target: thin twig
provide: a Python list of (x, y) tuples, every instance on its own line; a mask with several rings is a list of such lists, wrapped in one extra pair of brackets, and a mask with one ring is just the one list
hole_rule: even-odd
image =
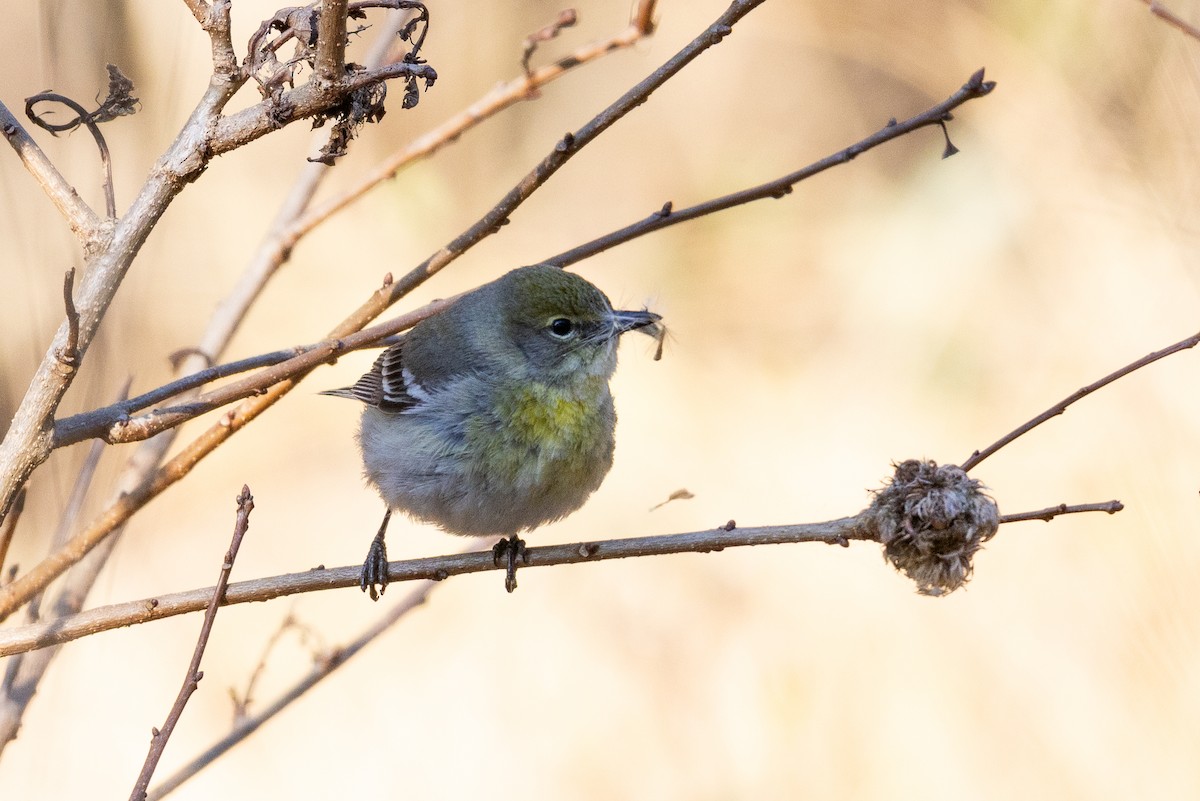
[(74, 302), (74, 289), (75, 267), (68, 269), (64, 277), (63, 294), (65, 311), (68, 329), (65, 344), (58, 350), (58, 360), (66, 369), (75, 370), (79, 364), (79, 315)]
[(0, 102), (0, 130), (26, 168), (61, 214), (80, 243), (86, 248), (92, 247), (100, 240), (101, 220), (59, 171), (6, 106)]
[[(36, 124), (52, 132), (70, 131), (79, 125), (86, 127), (93, 137), (98, 149), (102, 168), (102, 184), (105, 200), (107, 217), (112, 220), (117, 217), (111, 157), (105, 138), (98, 125), (86, 108), (71, 98), (54, 92), (43, 92), (26, 99), (25, 114)], [(63, 124), (50, 124), (34, 113), (33, 108), (38, 102), (56, 102), (65, 105), (77, 114), (77, 118)]]
[(754, 201), (765, 199), (780, 199), (791, 193), (796, 184), (833, 167), (849, 162), (859, 155), (880, 145), (924, 127), (943, 124), (953, 110), (969, 101), (989, 94), (996, 84), (992, 81), (984, 81), (984, 70), (980, 69), (956, 92), (943, 102), (903, 122), (892, 122), (859, 142), (785, 176), (680, 210), (674, 210), (669, 201), (660, 209), (642, 220), (543, 261), (563, 268), (630, 240), (675, 224)]
[(1200, 29), (1184, 20), (1161, 4), (1158, 0), (1142, 0), (1143, 3), (1148, 6), (1150, 12), (1182, 32), (1195, 39), (1200, 40)]
[(1195, 347), (1200, 341), (1200, 332), (1165, 348), (1149, 354), (1082, 388), (1027, 422), (1010, 432), (988, 447), (974, 452), (961, 466), (964, 471), (969, 471), (985, 459), (1013, 441), (1050, 419), (1064, 413), (1069, 406), (1090, 394), (1139, 369), (1175, 353)]
[[(40, 679), (57, 653), (57, 647), (32, 653), (19, 655), (7, 661), (3, 683), (0, 687), (0, 753), (16, 738), (26, 709), (36, 693)], [(78, 518), (86, 500), (102, 456), (106, 449), (104, 443), (95, 441), (81, 466), (50, 543), (50, 551), (57, 550), (66, 542)], [(76, 613), (82, 608), (85, 591), (75, 584), (75, 573), (67, 577), (57, 595), (47, 607), (51, 616), (60, 617)], [(41, 592), (32, 598), (26, 607), (26, 616), (30, 623), (40, 619), (43, 600)], [(118, 395), (121, 399), (126, 396), (130, 385), (127, 380)]]
[(223, 561), (217, 583), (211, 594), (196, 645), (181, 688), (162, 728), (153, 730), (149, 752), (130, 796), (131, 801), (144, 801), (152, 775), (192, 693), (196, 690), (203, 675), (199, 668), (215, 619), (218, 608), (222, 604), (228, 581), (239, 547), (248, 527), (250, 511), (255, 507), (248, 486), (244, 486), (237, 500), (238, 512), (231, 543)]
[[(387, 284), (331, 332), (331, 338), (343, 337), (361, 329), (382, 311), (507, 222), (508, 216), (580, 149), (614, 124), (619, 118), (647, 100), (648, 95), (704, 51), (718, 43), (733, 30), (731, 26), (765, 0), (738, 0), (714, 23), (655, 72), (607, 108), (575, 134), (564, 137), (554, 151), (476, 223), (399, 280)], [(49, 556), (28, 573), (0, 590), (0, 620), (7, 616), (42, 587), (80, 559), (137, 510), (188, 473), (193, 466), (291, 390), (305, 374), (301, 374), (266, 389), (226, 413), (219, 422), (195, 439), (145, 482), (120, 497), (91, 526), (72, 540), (65, 548)], [(0, 467), (4, 462), (6, 439), (0, 446)], [(6, 478), (0, 470), (0, 481)]]
[[(132, 410), (110, 408), (86, 413), (58, 422), (55, 431), (55, 448), (98, 436), (111, 443), (129, 442), (146, 438), (237, 400), (248, 397), (281, 380), (302, 374), (339, 352), (373, 345), (376, 339), (361, 333), (307, 347), (287, 362), (235, 383), (230, 384), (172, 408), (158, 410), (134, 419), (127, 417)], [(644, 220), (549, 259), (545, 263), (566, 266), (633, 238), (651, 233), (664, 227), (759, 199), (783, 197), (795, 184), (834, 166), (846, 163), (867, 150), (926, 126), (939, 124), (953, 109), (973, 98), (987, 94), (995, 84), (983, 81), (983, 73), (979, 70), (961, 90), (944, 102), (902, 123), (893, 123), (856, 144), (804, 168), (772, 181), (676, 212), (660, 212)], [(404, 329), (389, 325), (387, 335)]]
[(159, 801), (257, 730), (276, 715), (346, 663), (371, 642), (379, 637), (408, 613), (426, 602), (428, 596), (439, 583), (432, 581), (424, 581), (411, 591), (404, 599), (347, 645), (329, 651), (326, 656), (315, 663), (311, 671), (258, 713), (239, 720), (230, 732), (150, 791), (147, 801)]
[(521, 66), (526, 76), (531, 78), (532, 72), (529, 64), (530, 60), (540, 44), (558, 37), (564, 29), (572, 27), (577, 24), (578, 17), (575, 9), (565, 9), (560, 11), (554, 21), (540, 29), (526, 36), (522, 44), (522, 53)]
[[(17, 524), (24, 509), (26, 494), (26, 488), (22, 487), (14, 501), (13, 507), (10, 513), (0, 524), (0, 568), (3, 568), (8, 550), (14, 537)], [(0, 576), (0, 584), (4, 577)]]
[[(111, 444), (131, 442), (147, 439), (205, 413), (245, 398), (254, 396), (283, 381), (305, 374), (318, 366), (328, 363), (344, 353), (375, 345), (382, 339), (410, 327), (445, 308), (454, 299), (442, 299), (378, 325), (343, 337), (245, 360), (246, 364), (261, 361), (269, 365), (253, 375), (237, 380), (173, 406), (132, 418), (123, 412), (126, 407), (140, 401), (136, 399), (65, 419), (55, 427), (55, 447), (63, 447), (96, 436)], [(287, 359), (275, 359), (279, 354), (291, 354)], [(149, 394), (157, 395), (167, 390), (161, 388)]]
[(1003, 515), (999, 518), (1001, 523), (1008, 523), (1032, 520), (1040, 520), (1048, 522), (1060, 515), (1076, 513), (1093, 512), (1105, 512), (1111, 515), (1123, 510), (1124, 506), (1118, 499), (1106, 502), (1073, 505), (1061, 504), (1041, 510)]
[[(494, 88), (461, 112), (389, 156), (350, 187), (305, 213), (279, 232), (277, 244), (266, 256), (283, 261), (303, 236), (334, 214), (346, 208), (382, 182), (394, 178), (401, 169), (419, 159), (428, 157), (482, 122), (517, 103), (537, 96), (541, 88), (575, 68), (623, 48), (630, 47), (648, 35), (648, 31), (636, 24), (632, 24), (616, 35), (587, 44), (552, 64), (539, 67), (529, 75), (522, 74)], [(642, 7), (649, 7), (652, 15), (654, 2), (643, 2)]]

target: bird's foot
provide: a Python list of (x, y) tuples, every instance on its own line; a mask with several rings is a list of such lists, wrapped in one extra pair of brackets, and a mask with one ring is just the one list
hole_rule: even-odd
[(371, 599), (376, 602), (384, 592), (389, 581), (387, 552), (384, 537), (384, 531), (381, 529), (372, 542), (360, 573), (360, 588), (365, 592), (369, 592)]
[(516, 575), (518, 558), (523, 564), (528, 564), (525, 541), (515, 535), (498, 541), (493, 548), (493, 557), (494, 563), (497, 567), (506, 566), (505, 588), (508, 593), (512, 593), (517, 587)]

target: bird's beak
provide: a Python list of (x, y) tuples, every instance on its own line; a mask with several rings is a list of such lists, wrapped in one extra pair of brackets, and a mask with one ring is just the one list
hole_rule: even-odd
[(647, 310), (640, 311), (614, 311), (613, 315), (614, 325), (619, 334), (633, 330), (637, 330), (655, 339), (658, 343), (654, 358), (656, 361), (661, 359), (666, 332), (666, 328), (661, 323), (661, 316)]
[(613, 323), (619, 334), (634, 330), (639, 330), (653, 337), (659, 337), (661, 316), (647, 310), (640, 311), (613, 311)]

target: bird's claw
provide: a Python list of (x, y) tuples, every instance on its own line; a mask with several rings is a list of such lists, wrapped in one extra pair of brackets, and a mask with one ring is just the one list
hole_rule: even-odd
[(497, 542), (493, 549), (493, 560), (496, 567), (506, 566), (505, 588), (508, 593), (512, 593), (517, 587), (516, 575), (518, 558), (523, 564), (528, 564), (525, 541), (514, 535)]

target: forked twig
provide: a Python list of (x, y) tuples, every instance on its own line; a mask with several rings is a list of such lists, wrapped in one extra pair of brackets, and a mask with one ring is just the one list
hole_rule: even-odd
[(366, 646), (402, 619), (406, 614), (424, 603), (438, 582), (426, 581), (420, 584), (401, 601), (350, 643), (332, 650), (315, 664), (310, 672), (257, 713), (238, 720), (232, 730), (149, 792), (146, 801), (157, 801), (165, 797), (225, 753), (259, 729), (263, 725), (345, 664)]
[(211, 594), (196, 645), (181, 688), (162, 728), (153, 730), (149, 752), (130, 796), (131, 801), (144, 801), (150, 780), (168, 741), (192, 693), (196, 690), (203, 675), (199, 668), (215, 619), (217, 611), (224, 599), (230, 573), (240, 545), (248, 527), (250, 511), (255, 507), (248, 486), (244, 486), (238, 498), (238, 512), (231, 543), (223, 561), (217, 583)]

